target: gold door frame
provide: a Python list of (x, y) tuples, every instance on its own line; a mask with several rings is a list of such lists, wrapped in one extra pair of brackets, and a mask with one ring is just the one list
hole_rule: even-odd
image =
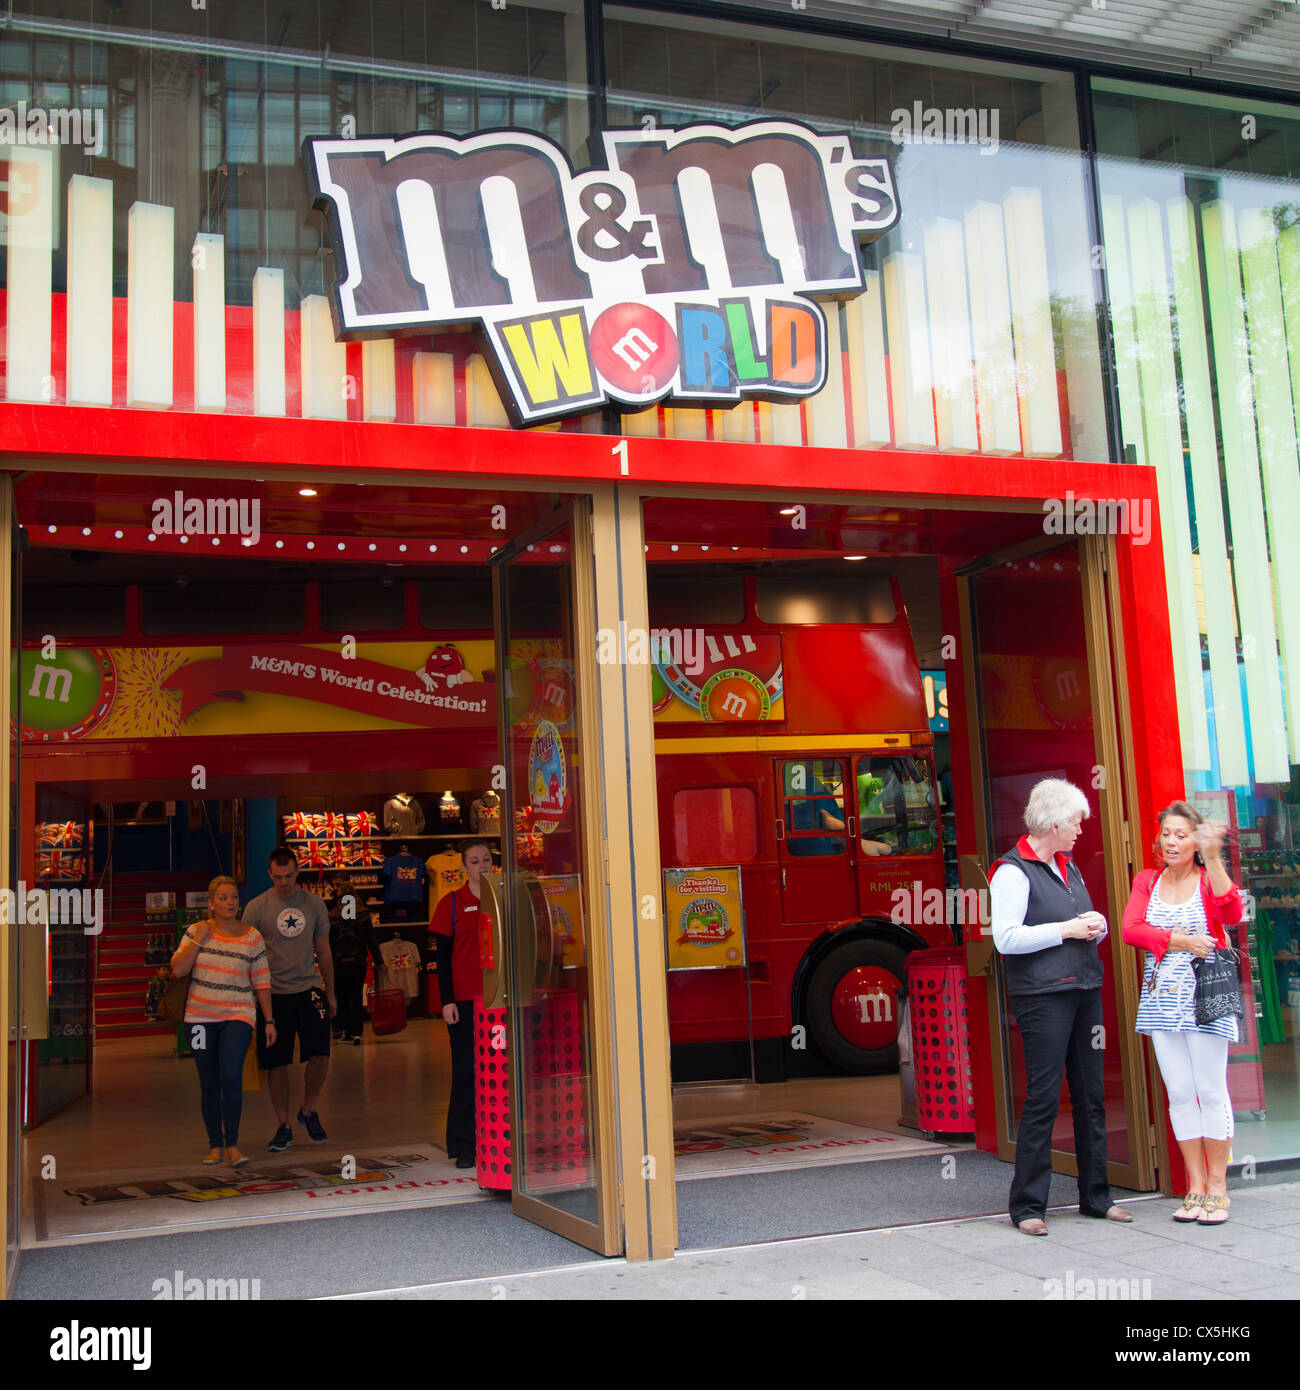
[[(1132, 883), (1134, 838), (1126, 809), (1136, 806), (1132, 735), (1119, 606), (1108, 580), (1113, 563), (1114, 541), (1108, 536), (1077, 536), (1094, 734), (1094, 758), (1103, 775), (1096, 793), (1106, 868), (1107, 910), (1114, 966), (1106, 985), (1113, 990), (1119, 1036), (1106, 1042), (1119, 1050), (1130, 1161), (1108, 1160), (1109, 1181), (1132, 1190), (1154, 1189), (1158, 1138), (1151, 1120), (1147, 1064), (1141, 1039), (1134, 1030), (1139, 989), (1132, 950), (1120, 941), (1118, 928)], [(989, 835), (975, 629), (971, 584), (981, 573), (1028, 555), (1061, 546), (1061, 537), (1047, 536), (983, 557), (956, 573), (970, 774), (978, 853), (959, 860), (960, 887), (981, 887), (993, 856)], [(1013, 1163), (1017, 1146), (1011, 1128), (1011, 1062), (1005, 1036), (1006, 1001), (1001, 970), (990, 938), (967, 944), (968, 974), (987, 973), (988, 1020), (992, 1051), (998, 1156)], [(1077, 1177), (1075, 1155), (1052, 1149), (1052, 1171)]]

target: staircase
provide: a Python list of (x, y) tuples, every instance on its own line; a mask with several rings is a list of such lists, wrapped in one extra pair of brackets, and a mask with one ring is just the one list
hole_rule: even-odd
[(171, 939), (175, 935), (174, 913), (166, 924), (149, 925), (146, 920), (145, 894), (160, 891), (174, 892), (178, 903), (183, 905), (185, 892), (204, 889), (207, 883), (196, 876), (173, 874), (122, 874), (114, 877), (108, 920), (96, 944), (96, 967), (93, 992), (94, 1034), (97, 1040), (165, 1035), (177, 1027), (174, 1023), (150, 1021), (146, 1018), (144, 1002), (148, 985), (160, 966), (145, 962), (149, 936), (166, 932)]

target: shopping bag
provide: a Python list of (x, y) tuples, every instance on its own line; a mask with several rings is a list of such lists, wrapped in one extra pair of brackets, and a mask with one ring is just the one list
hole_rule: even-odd
[(407, 1019), (405, 992), (400, 989), (380, 989), (373, 994), (370, 1001), (370, 1019), (373, 1032), (378, 1036), (402, 1031), (406, 1026)]
[(242, 1090), (246, 1092), (262, 1091), (264, 1074), (258, 1062), (256, 1040), (255, 1035), (245, 1055), (242, 1078)]

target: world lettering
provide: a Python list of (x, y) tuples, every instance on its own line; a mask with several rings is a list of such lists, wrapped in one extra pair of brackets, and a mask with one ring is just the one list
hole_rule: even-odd
[(635, 410), (659, 402), (724, 408), (750, 398), (787, 402), (816, 394), (827, 381), (826, 323), (819, 299), (849, 299), (866, 288), (859, 248), (895, 226), (900, 212), (889, 160), (859, 157), (848, 134), (821, 134), (793, 121), (763, 121), (732, 128), (714, 125), (602, 132), (606, 166), (574, 173), (563, 150), (542, 136), (516, 131), (342, 139), (311, 136), (303, 148), (315, 204), (328, 212), (334, 253), (341, 272), (331, 294), (337, 337), (352, 339), (465, 327), (477, 331), (500, 393), (516, 426), (583, 413), (615, 401)]

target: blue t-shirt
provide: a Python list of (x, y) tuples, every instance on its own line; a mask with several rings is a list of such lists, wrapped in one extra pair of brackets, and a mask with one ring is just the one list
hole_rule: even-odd
[(384, 902), (398, 904), (422, 901), (427, 874), (424, 863), (411, 854), (399, 854), (387, 857), (382, 866), (381, 873), (384, 883)]

